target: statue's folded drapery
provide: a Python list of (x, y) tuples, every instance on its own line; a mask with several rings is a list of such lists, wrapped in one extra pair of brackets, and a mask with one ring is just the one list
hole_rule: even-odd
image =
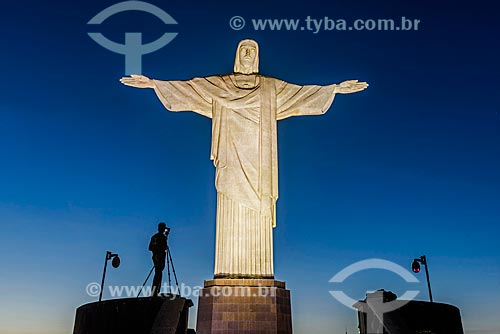
[[(301, 86), (288, 83), (281, 80), (254, 74), (229, 74), (231, 75), (212, 76), (184, 81), (168, 81), (154, 80), (156, 93), (163, 104), (169, 111), (192, 111), (212, 119), (212, 133), (211, 156), (216, 168), (217, 209), (215, 273), (215, 277), (273, 277), (273, 260), (272, 227), (276, 226), (276, 213), (275, 206), (278, 196), (277, 121), (291, 116), (316, 115), (325, 113), (333, 102), (335, 89), (333, 85), (327, 86), (309, 85)], [(238, 80), (239, 76), (255, 84), (250, 88), (242, 88)]]

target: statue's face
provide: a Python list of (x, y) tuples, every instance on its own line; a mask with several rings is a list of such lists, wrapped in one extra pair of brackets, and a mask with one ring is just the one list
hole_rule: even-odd
[(241, 45), (239, 51), (239, 56), (241, 65), (248, 68), (249, 67), (253, 66), (255, 59), (257, 51), (254, 45), (248, 44), (244, 43), (246, 44)]

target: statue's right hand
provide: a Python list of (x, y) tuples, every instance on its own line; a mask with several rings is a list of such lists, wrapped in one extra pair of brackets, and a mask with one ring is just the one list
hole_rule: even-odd
[(139, 88), (154, 88), (154, 84), (153, 80), (143, 75), (135, 75), (135, 74), (128, 77), (122, 77), (120, 80), (121, 83), (128, 86)]

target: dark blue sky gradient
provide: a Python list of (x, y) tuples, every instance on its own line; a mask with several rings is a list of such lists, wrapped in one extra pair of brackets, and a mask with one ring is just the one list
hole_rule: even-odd
[[(129, 12), (113, 16), (97, 27), (87, 26), (87, 21), (115, 1), (53, 2), (20, 1), (3, 4), (2, 15), (0, 138), (0, 333), (70, 334), (76, 306), (95, 300), (84, 292), (87, 283), (99, 281), (106, 249), (121, 254), (123, 267), (108, 272), (109, 285), (141, 285), (151, 266), (147, 243), (160, 219), (172, 226), (171, 244), (178, 276), (186, 285), (197, 286), (213, 275), (215, 208), (214, 168), (209, 158), (211, 121), (194, 113), (172, 113), (165, 110), (152, 91), (123, 87), (118, 80), (124, 73), (124, 57), (102, 48), (86, 35), (94, 30), (121, 44), (126, 31), (142, 32), (144, 42), (153, 41), (166, 31), (180, 33), (168, 46), (142, 58), (143, 74), (160, 79), (181, 79), (232, 72), (236, 44), (243, 38), (253, 38), (260, 43), (260, 73), (298, 84), (330, 84), (353, 78), (369, 82), (369, 89), (359, 94), (337, 96), (330, 110), (324, 116), (291, 118), (278, 122), (280, 193), (275, 241), (275, 270), (277, 279), (285, 280), (291, 292), (295, 334), (356, 332), (356, 315), (328, 294), (335, 288), (328, 280), (347, 265), (369, 258), (383, 258), (409, 268), (412, 259), (425, 253), (428, 257), (435, 300), (460, 306), (466, 331), (489, 330), (491, 334), (500, 332), (496, 303), (500, 296), (500, 248), (497, 241), (500, 230), (500, 122), (498, 14), (487, 1), (434, 3), (430, 1), (407, 3), (391, 0), (324, 3), (309, 1), (285, 5), (281, 2), (209, 2), (151, 1), (177, 19), (178, 25), (165, 27), (161, 21), (145, 13)], [(419, 31), (319, 31), (255, 31), (249, 26), (251, 18), (304, 19), (309, 15), (313, 18), (375, 19), (404, 17), (421, 20)], [(410, 287), (397, 276), (377, 269), (356, 273), (342, 288), (354, 298), (363, 299), (366, 290), (384, 288), (400, 295)], [(245, 17), (248, 26), (236, 32), (227, 24), (234, 14)], [(427, 299), (425, 276), (419, 275), (420, 299)]]

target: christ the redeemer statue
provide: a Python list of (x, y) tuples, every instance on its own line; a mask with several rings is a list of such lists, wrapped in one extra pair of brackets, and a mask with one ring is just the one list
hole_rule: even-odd
[(276, 204), (278, 193), (277, 121), (293, 116), (320, 115), (328, 111), (336, 93), (347, 94), (364, 90), (369, 84), (352, 80), (326, 86), (312, 85), (301, 86), (258, 74), (259, 50), (257, 42), (247, 39), (241, 41), (237, 48), (233, 74), (211, 76), (182, 81), (170, 81), (154, 80), (142, 75), (133, 75), (119, 80), (125, 85), (141, 88), (153, 88), (166, 109), (173, 111), (192, 111), (212, 119), (211, 159), (216, 167), (215, 183), (217, 192), (215, 278), (274, 278), (272, 228), (276, 226)]

